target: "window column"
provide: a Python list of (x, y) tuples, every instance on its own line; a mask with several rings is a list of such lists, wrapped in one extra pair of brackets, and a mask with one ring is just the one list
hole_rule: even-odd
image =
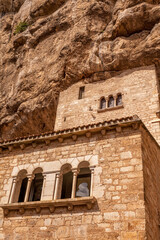
[(43, 176), (43, 183), (41, 195), (41, 199), (39, 200), (42, 200), (44, 193), (45, 186), (46, 182), (46, 174), (42, 174)]
[(72, 169), (73, 174), (73, 178), (72, 191), (71, 198), (75, 198), (76, 189), (77, 177), (79, 171), (76, 169)]
[(57, 174), (56, 172), (56, 176), (55, 189), (54, 200), (58, 199), (57, 198), (58, 192), (59, 182), (60, 176), (60, 172), (58, 172)]
[(31, 189), (32, 180), (34, 179), (34, 175), (33, 174), (31, 175), (27, 175), (28, 180), (26, 192), (24, 202), (27, 202), (29, 198), (30, 189)]
[(93, 196), (93, 181), (94, 171), (94, 167), (90, 167), (91, 173), (91, 179), (90, 192), (90, 196)]
[(13, 177), (11, 190), (9, 199), (8, 203), (12, 203), (13, 201), (14, 194), (15, 190), (16, 184), (18, 180), (17, 176)]

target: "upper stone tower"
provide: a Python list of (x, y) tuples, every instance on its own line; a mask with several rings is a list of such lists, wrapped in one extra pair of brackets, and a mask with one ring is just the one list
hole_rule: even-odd
[(152, 64), (152, 66), (138, 68), (126, 71), (120, 75), (101, 82), (91, 83), (87, 84), (83, 82), (79, 82), (73, 85), (66, 90), (60, 93), (55, 126), (55, 131), (89, 124), (96, 123), (107, 120), (129, 116), (138, 115), (158, 142), (160, 143), (160, 120), (158, 114), (160, 107), (158, 88), (158, 83), (155, 68)]

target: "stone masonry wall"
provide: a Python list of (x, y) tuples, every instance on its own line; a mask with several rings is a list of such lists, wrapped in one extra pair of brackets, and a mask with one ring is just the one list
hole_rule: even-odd
[(44, 166), (51, 162), (53, 163), (50, 171), (54, 170), (58, 171), (63, 164), (68, 163), (75, 167), (83, 160), (89, 161), (90, 165), (95, 165), (93, 184), (93, 194), (96, 198), (97, 202), (91, 210), (87, 210), (84, 206), (76, 207), (70, 212), (65, 208), (56, 208), (55, 212), (51, 214), (48, 210), (43, 209), (40, 214), (36, 214), (33, 210), (28, 210), (22, 215), (15, 213), (10, 213), (7, 217), (3, 217), (2, 211), (0, 211), (0, 239), (9, 240), (19, 240), (23, 239), (27, 240), (31, 239), (35, 240), (39, 239), (43, 240), (52, 239), (60, 240), (64, 239), (71, 240), (93, 240), (97, 239), (106, 240), (145, 240), (145, 214), (143, 184), (142, 159), (141, 154), (141, 135), (139, 131), (129, 127), (123, 129), (122, 133), (117, 133), (113, 130), (108, 132), (105, 137), (100, 134), (95, 134), (89, 139), (82, 136), (76, 141), (67, 138), (62, 144), (57, 141), (51, 142), (49, 146), (41, 144), (34, 148), (29, 146), (22, 150), (15, 149), (11, 152), (6, 151), (0, 155), (0, 203), (3, 204), (7, 202), (11, 186), (13, 171), (17, 166), (21, 169), (27, 165), (33, 168), (39, 166)]
[(159, 240), (160, 238), (160, 230), (159, 226), (160, 222), (160, 149), (150, 135), (144, 130), (142, 132), (142, 154), (143, 160), (144, 182), (145, 195), (146, 217), (146, 222), (147, 240)]
[[(156, 116), (156, 112), (160, 109), (159, 95), (158, 90), (158, 85), (155, 68), (154, 66), (148, 66), (134, 69), (123, 72), (123, 74), (105, 81), (86, 84), (82, 82), (78, 82), (67, 89), (60, 94), (55, 126), (55, 130), (75, 127), (81, 125), (86, 125), (91, 123), (95, 123), (107, 120), (130, 116), (137, 115), (144, 123), (155, 138), (160, 144), (160, 119)], [(116, 96), (118, 93), (122, 93), (123, 108), (115, 109), (99, 112), (96, 111), (99, 109), (100, 99), (102, 96), (107, 97), (110, 95)], [(83, 99), (78, 99), (79, 89), (80, 86), (85, 86), (85, 94)]]

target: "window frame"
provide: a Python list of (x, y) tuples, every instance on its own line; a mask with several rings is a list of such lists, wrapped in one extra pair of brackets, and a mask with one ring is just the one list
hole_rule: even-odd
[(84, 99), (85, 91), (85, 86), (81, 86), (80, 88), (79, 86), (79, 91), (78, 100)]
[[(100, 100), (99, 109), (102, 110), (106, 109), (107, 105), (107, 102), (105, 97), (104, 96), (100, 98)], [(103, 105), (105, 102), (105, 107), (103, 107)], [(104, 100), (104, 103), (102, 103), (102, 100)]]
[[(72, 210), (74, 206), (79, 206), (83, 205), (87, 207), (89, 211), (90, 210), (96, 201), (95, 197), (93, 195), (93, 178), (95, 166), (90, 166), (88, 162), (84, 161), (79, 164), (77, 168), (71, 168), (73, 175), (74, 183), (73, 181), (74, 189), (72, 185), (72, 194), (71, 198), (67, 198), (63, 199), (53, 198), (54, 196), (55, 198), (56, 188), (58, 188), (59, 187), (60, 181), (56, 181), (56, 179), (60, 179), (60, 175), (62, 175), (62, 172), (58, 171), (54, 172), (56, 178), (54, 182), (53, 183), (53, 189), (54, 189), (52, 199), (49, 200), (45, 199), (44, 202), (41, 198), (40, 201), (36, 201), (12, 202), (11, 200), (15, 192), (16, 188), (16, 184), (19, 179), (19, 177), (18, 179), (19, 173), (18, 172), (17, 176), (13, 176), (12, 185), (10, 191), (9, 200), (7, 204), (0, 205), (4, 211), (4, 215), (7, 216), (10, 211), (19, 211), (19, 215), (24, 213), (26, 209), (35, 209), (36, 213), (40, 213), (42, 207), (43, 208), (49, 208), (50, 212), (54, 212), (55, 207), (66, 207), (69, 209), (67, 210)], [(76, 180), (81, 168), (85, 167), (85, 166), (90, 169), (91, 174), (90, 179), (90, 192), (89, 196), (75, 197), (76, 189)], [(28, 178), (28, 183), (27, 187), (26, 192), (30, 191), (31, 184), (34, 178), (34, 174), (36, 174), (36, 171), (33, 171), (32, 174), (28, 174), (26, 169), (25, 172)], [(44, 178), (43, 181), (43, 187), (42, 192), (43, 194), (46, 176), (46, 175), (51, 173), (51, 171), (43, 173)], [(83, 178), (86, 173), (81, 175)], [(73, 193), (73, 188), (74, 190), (74, 196)], [(62, 169), (63, 165), (61, 168)]]
[[(116, 96), (116, 104), (117, 108), (118, 106), (122, 106), (123, 104), (122, 97), (122, 93), (118, 93)], [(121, 98), (121, 103), (119, 105), (117, 102), (119, 95)]]

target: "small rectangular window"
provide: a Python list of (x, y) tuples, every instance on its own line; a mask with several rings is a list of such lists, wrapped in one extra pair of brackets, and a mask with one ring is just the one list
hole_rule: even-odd
[(84, 97), (85, 87), (83, 86), (84, 87), (80, 87), (79, 90), (79, 98), (77, 99), (83, 99)]

